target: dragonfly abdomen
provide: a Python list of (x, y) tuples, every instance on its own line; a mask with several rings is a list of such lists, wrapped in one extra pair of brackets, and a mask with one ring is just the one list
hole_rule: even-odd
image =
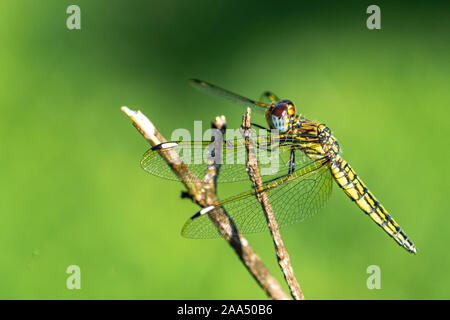
[(330, 166), (331, 172), (338, 185), (342, 188), (349, 198), (353, 200), (360, 208), (362, 210), (399, 244), (411, 253), (416, 253), (416, 249), (414, 245), (387, 211), (368, 189), (348, 163), (337, 154), (330, 162)]

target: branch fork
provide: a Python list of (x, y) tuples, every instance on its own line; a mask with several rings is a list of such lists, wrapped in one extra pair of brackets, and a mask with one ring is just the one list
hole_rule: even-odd
[[(289, 300), (289, 296), (285, 293), (279, 283), (272, 275), (250, 245), (247, 239), (241, 234), (232, 220), (223, 208), (218, 208), (207, 214), (223, 237), (234, 250), (246, 268), (265, 292), (269, 298), (277, 300)], [(203, 179), (195, 176), (186, 164), (181, 161), (179, 155), (173, 150), (164, 150), (170, 152), (160, 152), (160, 154), (188, 191), (182, 192), (182, 197), (189, 197), (196, 203), (205, 208), (217, 202), (216, 185), (218, 175), (220, 171), (220, 165), (211, 161)], [(273, 237), (279, 263), (294, 299), (303, 299), (303, 295), (295, 278), (290, 262), (289, 256), (284, 246), (271, 208), (267, 196), (264, 192), (257, 194), (258, 200), (261, 204), (267, 219), (270, 231)], [(132, 110), (124, 106), (120, 109), (132, 120), (133, 124), (152, 147), (168, 141), (161, 134), (156, 127), (142, 112)], [(250, 178), (255, 187), (262, 185), (256, 157), (248, 148), (248, 160), (247, 167)], [(224, 131), (226, 127), (225, 116), (216, 118), (212, 123), (212, 128)], [(243, 133), (249, 132), (250, 124), (250, 110), (248, 110), (243, 122)]]

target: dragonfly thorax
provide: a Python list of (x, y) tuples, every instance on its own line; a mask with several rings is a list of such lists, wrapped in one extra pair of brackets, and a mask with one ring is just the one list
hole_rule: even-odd
[(320, 141), (321, 141), (323, 152), (329, 156), (329, 157), (334, 158), (334, 156), (339, 154), (340, 152), (340, 147), (338, 142), (334, 136), (332, 134), (330, 129), (323, 124), (318, 125), (318, 135)]
[(283, 133), (291, 129), (292, 120), (295, 116), (295, 108), (293, 104), (290, 100), (282, 100), (277, 103), (272, 105), (267, 109), (266, 114), (266, 118), (269, 125), (271, 129), (275, 129)]
[(332, 134), (330, 129), (324, 124), (322, 124), (299, 117), (294, 122), (294, 126), (288, 137), (301, 147), (300, 148), (310, 159), (316, 160), (325, 157), (332, 159), (340, 153), (340, 148), (336, 139)]

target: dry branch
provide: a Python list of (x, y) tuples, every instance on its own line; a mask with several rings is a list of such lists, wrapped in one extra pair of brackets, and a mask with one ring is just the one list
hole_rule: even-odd
[[(292, 297), (296, 300), (303, 300), (304, 297), (293, 271), (291, 264), (289, 255), (282, 240), (278, 225), (267, 195), (264, 191), (256, 193), (257, 198), (261, 205), (264, 212), (275, 247), (277, 254), (278, 262), (288, 284)], [(249, 107), (247, 113), (243, 118), (243, 122), (242, 127), (244, 136), (246, 140), (246, 145), (248, 157), (247, 166), (247, 170), (251, 181), (252, 181), (254, 189), (257, 190), (263, 186), (263, 183), (260, 175), (259, 168), (252, 140), (252, 133), (250, 117), (251, 112)]]
[[(261, 287), (271, 299), (282, 300), (288, 300), (289, 298), (275, 278), (274, 278), (243, 236), (238, 230), (231, 219), (223, 208), (218, 208), (208, 215), (224, 238), (235, 251), (248, 270)], [(179, 161), (179, 155), (174, 151), (172, 152), (160, 152), (161, 155), (187, 189), (187, 193), (192, 200), (204, 208), (209, 206), (218, 201), (215, 183), (220, 169), (216, 164), (211, 163), (204, 180), (195, 177), (187, 165)], [(139, 111), (133, 111), (126, 107), (122, 107), (122, 111), (128, 115), (132, 120), (134, 125), (138, 130), (152, 146), (157, 145), (166, 141), (150, 120), (143, 114)], [(219, 130), (223, 130), (225, 126), (225, 117), (216, 118), (212, 125)]]

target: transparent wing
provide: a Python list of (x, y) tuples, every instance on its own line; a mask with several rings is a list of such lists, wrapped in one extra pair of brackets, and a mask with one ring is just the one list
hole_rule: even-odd
[[(329, 197), (332, 187), (332, 180), (330, 171), (327, 165), (318, 160), (309, 162), (303, 157), (304, 166), (296, 170), (290, 175), (285, 175), (274, 180), (264, 183), (264, 188), (268, 196), (277, 221), (280, 227), (286, 226), (303, 220), (317, 213), (323, 206)], [(256, 198), (256, 191), (253, 189), (248, 191), (234, 196), (220, 202), (215, 205), (217, 207), (223, 206), (235, 223), (238, 229), (244, 234), (261, 232), (267, 230), (267, 226), (266, 219), (259, 203)], [(184, 226), (182, 231), (182, 235), (189, 238), (214, 238), (220, 236), (216, 228), (209, 218), (207, 214), (194, 219), (189, 219)], [(301, 159), (297, 154), (296, 158)]]
[(260, 101), (267, 104), (276, 103), (281, 100), (278, 96), (273, 93), (269, 91), (265, 91), (261, 96)]
[(226, 99), (234, 103), (243, 107), (250, 107), (255, 110), (265, 112), (267, 108), (270, 108), (267, 104), (246, 98), (222, 88), (218, 87), (214, 85), (201, 80), (193, 79), (189, 80), (189, 82), (193, 87), (201, 91), (214, 96)]
[[(226, 141), (218, 146), (220, 151), (216, 151), (216, 144), (209, 141), (202, 141), (198, 142), (186, 141), (167, 142), (149, 149), (143, 156), (141, 161), (141, 165), (143, 169), (153, 175), (170, 180), (179, 180), (159, 153), (167, 153), (175, 151), (181, 161), (188, 165), (194, 175), (202, 180), (211, 161), (211, 156), (216, 162), (221, 164), (218, 181), (220, 183), (248, 180), (248, 176), (246, 172), (246, 165), (247, 157), (244, 139), (237, 139), (232, 141)], [(272, 151), (272, 145), (266, 136), (256, 138), (256, 152), (257, 158), (260, 162), (260, 167), (262, 176), (267, 178), (282, 175), (288, 172), (289, 164), (289, 157), (292, 144), (287, 142), (282, 145), (277, 144)]]

